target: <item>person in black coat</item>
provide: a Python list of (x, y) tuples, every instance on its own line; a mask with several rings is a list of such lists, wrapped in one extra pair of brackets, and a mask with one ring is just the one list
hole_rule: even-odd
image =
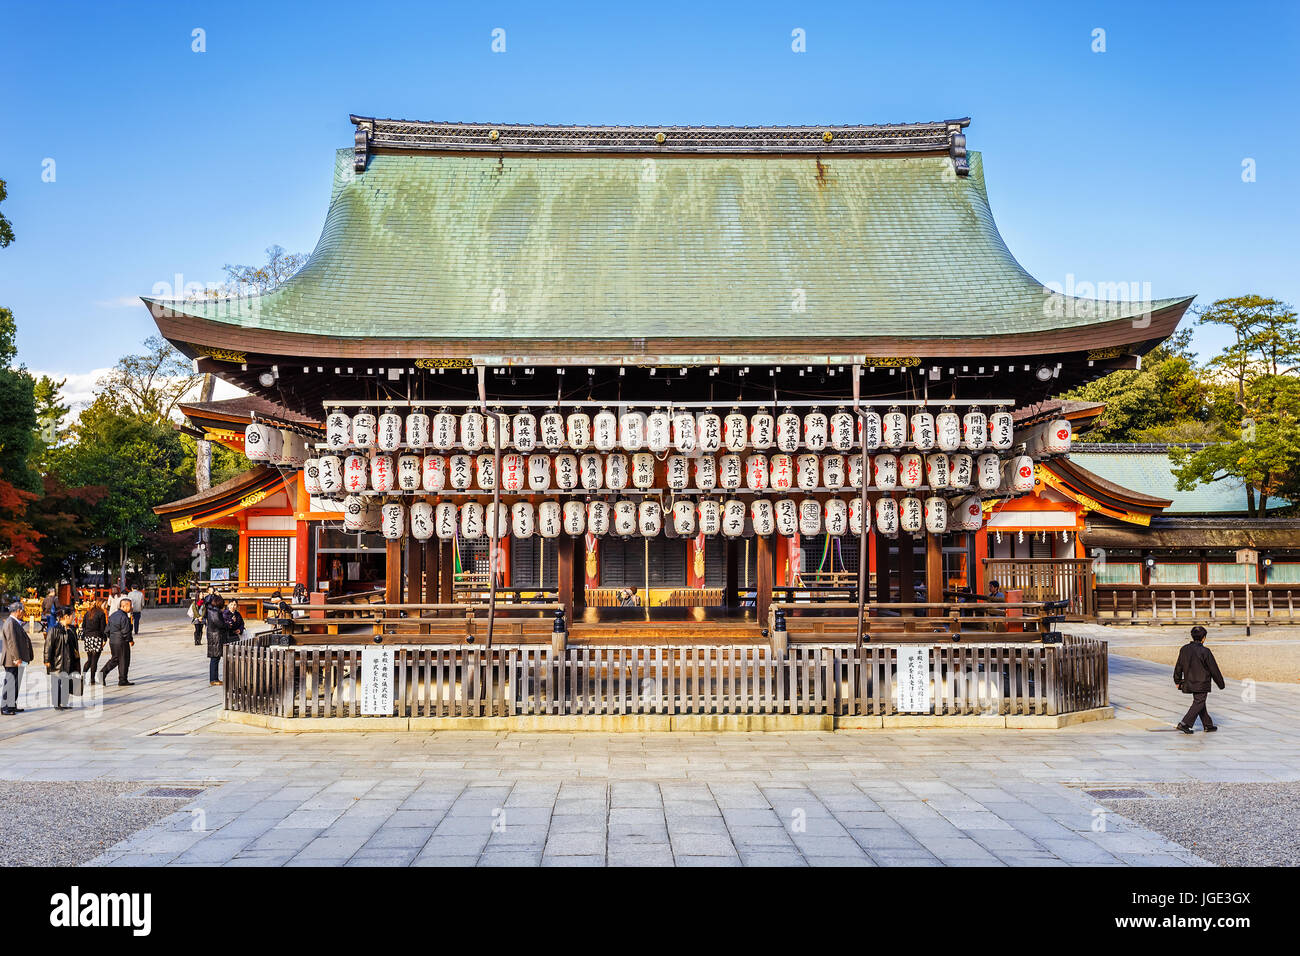
[(85, 652), (85, 671), (91, 684), (95, 684), (100, 654), (107, 639), (107, 614), (104, 600), (94, 600), (84, 616), (81, 631), (82, 646)]
[(1173, 673), (1174, 682), (1181, 691), (1193, 695), (1192, 705), (1182, 720), (1177, 724), (1177, 728), (1186, 734), (1191, 734), (1198, 715), (1205, 733), (1218, 730), (1206, 708), (1206, 701), (1211, 688), (1211, 681), (1221, 689), (1225, 689), (1225, 682), (1213, 654), (1203, 643), (1207, 633), (1205, 627), (1197, 626), (1190, 631), (1192, 640), (1181, 648)]
[(71, 709), (71, 695), (81, 693), (81, 663), (78, 651), (78, 638), (73, 608), (64, 606), (56, 611), (56, 622), (47, 635), (45, 642), (45, 661), (52, 699), (56, 709)]
[(206, 629), (207, 651), (209, 662), (209, 670), (210, 686), (220, 685), (219, 672), (223, 645), (229, 642), (224, 600), (219, 594), (212, 594), (204, 603), (204, 621)]
[(134, 641), (134, 624), (130, 599), (120, 597), (117, 608), (108, 618), (107, 633), (111, 659), (100, 672), (100, 681), (106, 681), (108, 673), (116, 668), (119, 672), (119, 686), (131, 686), (133, 682), (128, 679), (131, 651)]

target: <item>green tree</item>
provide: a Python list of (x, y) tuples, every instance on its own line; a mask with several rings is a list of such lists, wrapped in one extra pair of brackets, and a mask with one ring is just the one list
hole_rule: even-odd
[(178, 406), (195, 388), (201, 376), (194, 372), (192, 365), (177, 349), (160, 336), (151, 336), (144, 341), (145, 351), (122, 357), (109, 372), (96, 383), (99, 394), (112, 393), (114, 405), (126, 412), (156, 423), (162, 423), (171, 420)]
[[(14, 233), (10, 221), (0, 212), (0, 248), (8, 247), (14, 238)], [(3, 202), (7, 197), (7, 186), (5, 180), (0, 180), (0, 202)]]

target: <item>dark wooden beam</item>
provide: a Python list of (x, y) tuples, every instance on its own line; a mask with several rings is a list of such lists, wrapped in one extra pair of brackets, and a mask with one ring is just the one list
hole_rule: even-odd
[(728, 537), (724, 539), (725, 555), (725, 572), (723, 600), (724, 607), (731, 608), (739, 608), (739, 545), (737, 539)]
[(770, 536), (757, 536), (756, 575), (756, 611), (760, 627), (766, 627), (772, 598), (775, 553)]
[(581, 539), (565, 534), (557, 538), (557, 553), (558, 557), (557, 568), (557, 602), (563, 607), (567, 624), (572, 627), (575, 589), (575, 551)]
[[(945, 600), (943, 595), (942, 536), (928, 533), (925, 535), (926, 549), (926, 602), (931, 603), (939, 603)], [(930, 611), (930, 615), (942, 615), (942, 610), (935, 608)]]
[(402, 543), (400, 539), (387, 539), (386, 547), (385, 602), (391, 604), (401, 604), (403, 599), (402, 578)]

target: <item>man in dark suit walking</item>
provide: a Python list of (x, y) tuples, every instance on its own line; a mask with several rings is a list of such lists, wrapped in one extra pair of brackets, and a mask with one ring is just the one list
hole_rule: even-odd
[(33, 648), (23, 624), (25, 612), (22, 602), (15, 602), (9, 606), (9, 615), (0, 627), (0, 640), (2, 644), (0, 651), (0, 662), (4, 670), (3, 700), (0, 706), (0, 715), (12, 715), (23, 712), (24, 708), (17, 706), (24, 667), (34, 659)]
[(101, 683), (105, 681), (109, 672), (117, 667), (119, 674), (119, 686), (130, 686), (133, 682), (129, 682), (130, 649), (134, 642), (134, 623), (132, 615), (132, 602), (128, 597), (119, 600), (119, 608), (111, 614), (108, 620), (107, 630), (111, 659), (100, 672)]
[(1225, 688), (1225, 683), (1213, 654), (1203, 643), (1207, 633), (1205, 627), (1197, 626), (1190, 631), (1192, 640), (1181, 648), (1174, 670), (1173, 679), (1180, 690), (1194, 697), (1191, 707), (1176, 728), (1187, 734), (1192, 734), (1195, 722), (1199, 715), (1204, 732), (1213, 732), (1217, 729), (1205, 706), (1212, 680), (1221, 690)]

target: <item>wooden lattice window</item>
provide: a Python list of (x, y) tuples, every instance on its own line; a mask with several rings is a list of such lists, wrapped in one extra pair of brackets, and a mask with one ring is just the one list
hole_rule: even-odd
[(275, 537), (249, 537), (248, 542), (248, 581), (253, 584), (282, 584), (290, 581), (290, 541), (288, 537), (277, 536)]

